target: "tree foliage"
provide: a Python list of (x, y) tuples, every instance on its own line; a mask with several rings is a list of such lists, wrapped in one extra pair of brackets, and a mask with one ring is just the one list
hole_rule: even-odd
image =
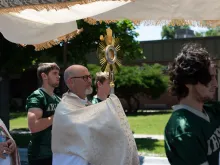
[[(152, 99), (156, 99), (157, 98), (167, 90), (168, 84), (168, 76), (164, 74), (165, 67), (159, 64), (150, 65), (144, 64), (141, 66), (122, 66), (120, 72), (116, 73), (115, 76), (115, 93), (120, 97), (125, 99), (129, 107), (130, 111), (134, 110), (138, 110), (140, 106), (139, 98), (140, 96), (144, 96)], [(94, 79), (96, 72), (100, 71), (100, 67), (96, 65), (88, 65), (90, 71)], [(132, 98), (136, 103), (136, 109), (132, 109), (131, 100)]]
[(165, 25), (162, 27), (161, 38), (164, 39), (174, 39), (175, 38), (175, 34), (176, 30), (181, 29), (189, 29), (191, 28), (187, 25), (183, 26), (171, 26)]
[(6, 40), (0, 33), (0, 73), (2, 72), (6, 72), (7, 74), (14, 73), (20, 73), (31, 67), (35, 66), (37, 63), (42, 62), (57, 62), (60, 66), (62, 63), (62, 49), (60, 46), (56, 46), (50, 49), (49, 49), (42, 51), (35, 51), (33, 46), (28, 46), (24, 47), (14, 43), (12, 43)]
[(203, 37), (216, 36), (220, 36), (220, 27), (215, 27), (217, 28), (208, 28), (208, 30), (204, 32), (196, 32), (196, 34), (194, 34), (198, 37)]
[(106, 30), (109, 26), (112, 30), (115, 38), (119, 38), (120, 40), (121, 51), (123, 54), (125, 63), (138, 58), (139, 59), (144, 57), (142, 51), (140, 47), (140, 43), (134, 39), (139, 35), (135, 30), (135, 26), (131, 21), (127, 20), (120, 21), (116, 23), (112, 23), (108, 24), (104, 23), (105, 22), (94, 24), (96, 25), (91, 25), (86, 22), (82, 20), (79, 20), (78, 22), (77, 20), (78, 28), (83, 28), (84, 30), (83, 32), (71, 41), (68, 45), (69, 52), (70, 54), (69, 58), (75, 58), (71, 60), (74, 61), (74, 60), (78, 63), (86, 63), (86, 59), (85, 55), (89, 53), (97, 50), (99, 42), (100, 42), (100, 35), (106, 35)]
[[(94, 25), (90, 25), (82, 20), (77, 21), (79, 28), (83, 28), (84, 30), (81, 34), (77, 36), (67, 43), (67, 59), (68, 65), (75, 64), (80, 64), (87, 65), (87, 60), (86, 55), (90, 52), (96, 51), (99, 41), (100, 35), (105, 35), (107, 26), (112, 28), (114, 36), (120, 38), (121, 51), (123, 52), (125, 62), (128, 62), (137, 58), (143, 58), (142, 51), (139, 42), (134, 39), (139, 35), (135, 30), (135, 26), (131, 21), (127, 20), (120, 21), (116, 23), (107, 24), (105, 23), (98, 23)], [(43, 62), (49, 62), (56, 61), (61, 67), (63, 64), (63, 60), (64, 48), (62, 43), (49, 49), (38, 52), (34, 51), (34, 47), (30, 46), (25, 47), (12, 43), (8, 41), (0, 34), (0, 45), (1, 43), (0, 52), (0, 72), (5, 71), (9, 73), (20, 73), (24, 70), (38, 63)]]

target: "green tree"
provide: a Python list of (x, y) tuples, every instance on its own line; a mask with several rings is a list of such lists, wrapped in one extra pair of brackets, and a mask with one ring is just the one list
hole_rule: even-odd
[(198, 37), (204, 37), (205, 33), (204, 35), (204, 32), (195, 32), (195, 36)]
[[(115, 74), (115, 91), (116, 95), (120, 97), (125, 99), (129, 107), (129, 112), (136, 112), (140, 107), (140, 96), (143, 96), (154, 99), (160, 97), (160, 95), (164, 93), (166, 90), (168, 86), (168, 76), (164, 74), (165, 67), (161, 65), (157, 64), (151, 65), (144, 64), (141, 66), (122, 66), (120, 72)], [(100, 67), (96, 65), (88, 65), (90, 71), (94, 79), (96, 71), (100, 71)], [(131, 101), (133, 100), (134, 100), (136, 104), (136, 108), (134, 110)]]
[[(74, 63), (86, 65), (87, 63), (86, 56), (89, 52), (96, 51), (98, 46), (99, 42), (100, 35), (106, 35), (106, 28), (110, 27), (113, 31), (114, 36), (120, 38), (121, 53), (123, 53), (125, 62), (128, 62), (137, 58), (139, 59), (143, 57), (142, 49), (140, 47), (140, 43), (134, 39), (139, 35), (135, 31), (135, 26), (131, 21), (127, 20), (120, 21), (116, 23), (112, 23), (108, 24), (104, 23), (98, 23), (94, 25), (91, 25), (80, 19), (77, 23), (79, 28), (83, 28), (84, 30), (81, 34), (77, 36), (67, 43), (67, 65), (74, 64)], [(61, 66), (63, 66), (63, 51), (64, 53), (63, 42), (59, 45), (53, 47), (42, 51), (36, 52), (32, 46), (23, 47), (8, 41), (0, 34), (0, 41), (1, 45), (0, 52), (0, 70), (6, 70), (11, 73), (15, 72), (19, 73), (28, 68), (40, 62), (49, 62), (53, 61), (57, 62)]]
[(0, 45), (1, 43), (0, 50), (0, 74), (15, 73), (21, 73), (24, 68), (27, 68), (32, 65), (32, 61), (34, 64), (34, 60), (36, 56), (37, 58), (37, 52), (33, 52), (31, 47), (24, 48), (16, 44), (10, 42), (5, 39), (4, 39), (3, 35), (0, 34)]
[(199, 37), (203, 37), (216, 36), (220, 36), (220, 27), (215, 27), (217, 28), (207, 28), (209, 29), (205, 32), (196, 32), (196, 36)]
[(176, 30), (181, 29), (189, 29), (191, 28), (187, 25), (183, 26), (172, 26), (164, 25), (162, 28), (161, 34), (161, 38), (164, 39), (174, 39), (175, 38), (175, 34)]
[(1, 43), (0, 50), (0, 75), (2, 71), (3, 72), (8, 74), (13, 73), (21, 73), (27, 69), (33, 67), (40, 62), (57, 62), (60, 66), (62, 63), (62, 47), (58, 46), (54, 46), (53, 48), (44, 50), (42, 51), (35, 51), (33, 46), (28, 46), (24, 47), (14, 43), (12, 43), (5, 39), (1, 33), (0, 34), (0, 45)]
[(72, 40), (70, 42), (68, 45), (69, 61), (73, 61), (72, 62), (85, 64), (87, 63), (86, 58), (86, 54), (92, 51), (96, 51), (98, 47), (98, 45), (100, 41), (100, 35), (106, 35), (106, 30), (109, 26), (112, 29), (114, 37), (119, 38), (120, 42), (121, 50), (123, 54), (125, 63), (126, 62), (130, 62), (132, 60), (137, 59), (144, 58), (142, 51), (140, 47), (140, 43), (134, 39), (139, 35), (135, 30), (135, 26), (131, 21), (127, 20), (120, 21), (116, 23), (112, 23), (108, 24), (104, 23), (105, 22), (94, 24), (96, 25), (91, 25), (86, 22), (82, 20), (79, 20), (78, 22), (77, 20), (78, 28), (83, 28), (84, 30), (81, 34), (77, 36)]

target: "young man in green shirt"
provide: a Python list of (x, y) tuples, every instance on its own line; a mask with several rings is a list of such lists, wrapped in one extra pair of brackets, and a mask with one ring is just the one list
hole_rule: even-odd
[(42, 86), (38, 89), (33, 92), (27, 99), (26, 106), (28, 113), (27, 118), (28, 116), (28, 125), (32, 135), (32, 137), (28, 147), (28, 155), (29, 165), (52, 165), (51, 137), (52, 124), (53, 120), (54, 113), (57, 106), (60, 101), (60, 98), (54, 94), (54, 89), (59, 86), (60, 77), (59, 74), (60, 69), (56, 63), (40, 63), (37, 72), (37, 76), (40, 81)]
[(110, 88), (111, 90), (110, 86), (109, 73), (107, 72), (97, 72), (96, 74), (95, 83), (97, 91), (97, 93), (94, 97), (93, 95), (92, 104), (95, 104), (100, 102), (104, 100), (108, 97), (110, 93)]
[(218, 102), (213, 102), (204, 106), (204, 103), (213, 99), (216, 93), (216, 89), (218, 85), (216, 78), (216, 69), (215, 65), (211, 59), (209, 53), (203, 48), (195, 44), (186, 44), (172, 63), (169, 67), (170, 83), (171, 81), (170, 88), (171, 93), (179, 99), (179, 103), (180, 104), (173, 106), (173, 112), (165, 128), (165, 148), (167, 157), (171, 165), (219, 165), (220, 163), (220, 107)]

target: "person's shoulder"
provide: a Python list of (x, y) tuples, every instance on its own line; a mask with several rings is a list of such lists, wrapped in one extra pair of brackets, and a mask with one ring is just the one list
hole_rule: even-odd
[(31, 108), (39, 108), (44, 109), (44, 105), (43, 107), (44, 103), (45, 97), (43, 92), (39, 89), (38, 89), (33, 92), (32, 93), (27, 99), (26, 102), (26, 109), (29, 110)]
[(173, 120), (179, 123), (180, 122), (184, 119), (190, 120), (191, 117), (192, 119), (195, 115), (194, 116), (191, 112), (184, 108), (179, 108), (181, 109), (175, 110), (173, 111), (171, 116), (170, 119), (171, 120)]
[(40, 89), (38, 89), (34, 91), (28, 96), (28, 99), (33, 98), (43, 98), (44, 96), (44, 94), (42, 90)]
[(168, 122), (169, 124), (178, 126), (180, 125), (182, 126), (187, 125), (188, 121), (189, 119), (190, 121), (191, 115), (186, 109), (180, 109), (178, 110), (173, 111)]
[(182, 134), (189, 133), (195, 133), (201, 129), (197, 128), (202, 126), (198, 122), (199, 118), (187, 110), (185, 109), (178, 109), (180, 110), (175, 110), (172, 114), (165, 128), (165, 134), (172, 134), (174, 136), (178, 136)]
[(61, 97), (60, 97), (56, 94), (53, 95), (57, 98), (55, 99), (59, 99), (57, 100), (61, 101)]

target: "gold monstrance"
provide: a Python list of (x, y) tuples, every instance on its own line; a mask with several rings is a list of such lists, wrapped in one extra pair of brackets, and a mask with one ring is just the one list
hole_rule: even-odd
[(120, 59), (121, 55), (117, 52), (120, 50), (119, 41), (119, 39), (112, 36), (112, 30), (109, 28), (107, 28), (106, 31), (107, 34), (104, 38), (102, 34), (100, 37), (101, 42), (99, 44), (98, 52), (98, 56), (100, 60), (101, 67), (101, 71), (109, 72), (110, 85), (111, 89), (111, 93), (114, 93), (114, 86), (115, 88), (114, 79), (114, 72), (120, 71), (119, 70), (119, 66), (121, 65), (121, 61)]

